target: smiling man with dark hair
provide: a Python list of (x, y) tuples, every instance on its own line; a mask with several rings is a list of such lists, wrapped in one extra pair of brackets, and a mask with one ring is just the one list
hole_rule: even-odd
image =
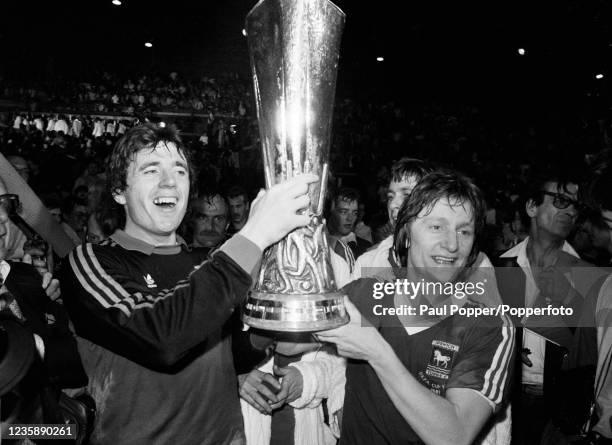
[(309, 205), (308, 186), (317, 179), (315, 175), (301, 175), (259, 194), (253, 203), (249, 220), (240, 231), (207, 259), (206, 251), (188, 248), (176, 232), (186, 212), (192, 175), (190, 159), (175, 130), (147, 124), (130, 129), (118, 143), (111, 156), (108, 175), (114, 200), (125, 209), (126, 225), (100, 245), (83, 244), (71, 253), (65, 279), (65, 302), (74, 323), (85, 368), (89, 376), (89, 389), (98, 406), (98, 416), (90, 444), (164, 443), (239, 444), (245, 442), (229, 336), (225, 324), (245, 297), (252, 283), (251, 274), (261, 258), (263, 250), (296, 228), (308, 224), (309, 216), (298, 213)]

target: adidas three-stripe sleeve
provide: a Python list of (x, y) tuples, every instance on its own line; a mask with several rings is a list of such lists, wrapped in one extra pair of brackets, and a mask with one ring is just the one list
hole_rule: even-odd
[(70, 255), (62, 279), (63, 296), (78, 335), (113, 352), (145, 366), (154, 367), (164, 367), (174, 365), (207, 339), (208, 335), (219, 330), (245, 296), (251, 284), (251, 276), (221, 250), (187, 276), (179, 278), (173, 288), (163, 290), (143, 289), (142, 285), (138, 286), (118, 255), (126, 251), (121, 248), (86, 244), (77, 247)]

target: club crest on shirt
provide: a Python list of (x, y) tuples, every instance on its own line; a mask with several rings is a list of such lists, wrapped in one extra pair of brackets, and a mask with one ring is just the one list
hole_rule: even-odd
[(432, 340), (432, 349), (429, 361), (426, 370), (426, 374), (431, 377), (444, 380), (448, 380), (452, 367), (455, 356), (459, 349), (459, 346), (457, 345), (439, 340)]

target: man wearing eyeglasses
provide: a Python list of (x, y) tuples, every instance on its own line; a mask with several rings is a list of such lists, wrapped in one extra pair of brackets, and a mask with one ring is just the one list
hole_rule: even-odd
[[(529, 221), (529, 235), (525, 240), (501, 255), (499, 265), (512, 267), (499, 267), (496, 271), (499, 288), (504, 303), (516, 307), (546, 307), (550, 305), (576, 308), (575, 317), (579, 317), (578, 311), (588, 290), (585, 280), (574, 273), (589, 264), (580, 260), (577, 253), (566, 240), (573, 228), (579, 212), (578, 191), (578, 181), (549, 170), (530, 182), (531, 187), (525, 205), (525, 211)], [(522, 327), (522, 343), (517, 332), (518, 357), (522, 357), (522, 363), (517, 371), (517, 399), (513, 403), (513, 444), (539, 444), (544, 429), (553, 416), (553, 396), (551, 384), (555, 379), (563, 359), (573, 343), (573, 331), (564, 320), (547, 329), (533, 326), (534, 319), (515, 320), (517, 327)]]

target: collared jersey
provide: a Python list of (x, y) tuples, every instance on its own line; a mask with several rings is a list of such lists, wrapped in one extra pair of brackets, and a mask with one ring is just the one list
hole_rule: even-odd
[(222, 329), (236, 306), (246, 294), (251, 283), (250, 275), (223, 251), (215, 252), (209, 260), (199, 249), (189, 250), (186, 246), (154, 247), (119, 232), (102, 245), (86, 244), (79, 246), (70, 254), (68, 271), (62, 282), (65, 302), (74, 323), (85, 368), (89, 378), (89, 390), (97, 403), (97, 416), (91, 444), (240, 444), (245, 443), (229, 335)]
[[(469, 318), (459, 315), (453, 315), (443, 319), (434, 325), (410, 336), (397, 317), (391, 322), (379, 323), (371, 316), (373, 305), (383, 302), (392, 306), (393, 296), (386, 297), (386, 300), (374, 300), (372, 296), (373, 279), (360, 279), (349, 284), (343, 289), (359, 309), (363, 316), (370, 320), (389, 344), (402, 363), (416, 380), (435, 394), (444, 397), (449, 388), (465, 388), (475, 390), (496, 410), (505, 401), (510, 382), (509, 376), (514, 350), (514, 329), (508, 317)], [(349, 359), (346, 375), (347, 381), (344, 405), (342, 433), (340, 444), (419, 444), (423, 442), (393, 404), (374, 370), (367, 362)]]

